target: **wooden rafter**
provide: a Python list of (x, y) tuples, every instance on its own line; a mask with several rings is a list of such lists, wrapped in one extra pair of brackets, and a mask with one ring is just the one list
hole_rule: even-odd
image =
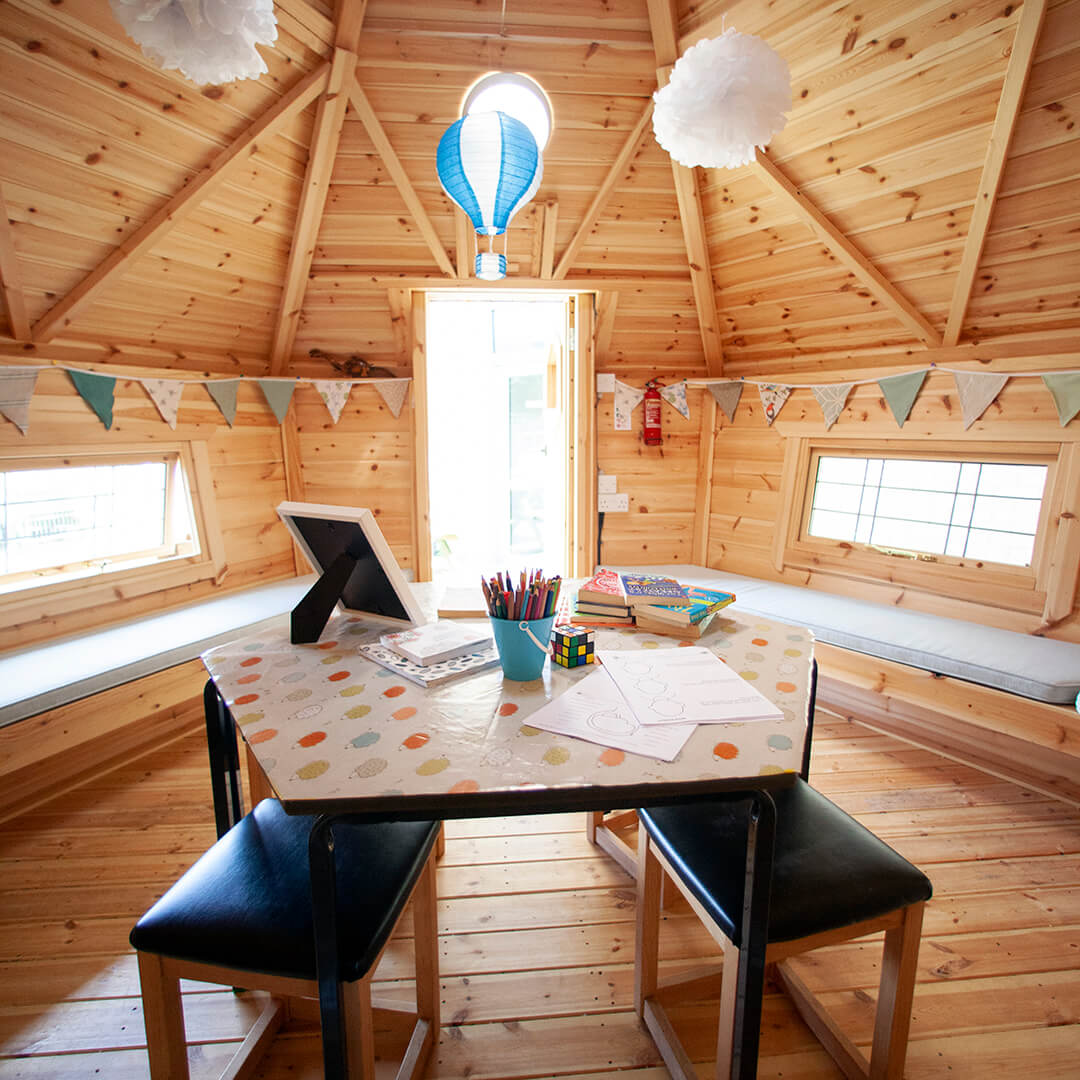
[(614, 191), (616, 185), (624, 175), (629, 161), (640, 145), (646, 133), (653, 112), (653, 102), (650, 98), (635, 126), (627, 138), (591, 202), (574, 236), (559, 261), (554, 273), (556, 279), (564, 278), (591, 233)]
[(1046, 9), (1046, 0), (1025, 0), (1021, 10), (973, 209), (972, 217), (952, 296), (943, 344), (949, 346), (957, 344), (980, 260), (1004, 169), (1015, 125), (1019, 115), (1027, 82)]
[[(675, 188), (707, 372), (711, 375), (722, 375), (723, 357), (715, 295), (707, 246), (704, 220), (696, 172), (672, 159), (671, 164)], [(656, 60), (658, 85), (662, 87), (667, 83), (671, 69), (678, 57), (677, 25), (673, 0), (646, 0)]]
[(70, 292), (39, 319), (33, 329), (34, 341), (47, 342), (106, 286), (129, 268), (137, 256), (148, 250), (194, 209), (206, 195), (227, 178), (229, 166), (248, 155), (260, 140), (273, 135), (314, 100), (325, 88), (329, 75), (330, 64), (323, 63), (300, 81), (254, 122), (231, 144), (191, 178), (169, 201), (115, 249)]
[(554, 254), (558, 221), (559, 204), (557, 199), (549, 199), (544, 205), (541, 220), (542, 224), (541, 235), (541, 262), (540, 277), (547, 279), (559, 276), (554, 272)]
[(336, 6), (335, 33), (335, 47), (355, 53), (358, 49), (361, 31), (365, 17), (367, 5), (367, 0), (337, 0)]
[(456, 271), (456, 276), (460, 279), (467, 279), (470, 273), (472, 258), (472, 236), (474, 232), (472, 225), (468, 217), (460, 207), (454, 208)]
[(325, 94), (319, 99), (303, 187), (301, 193), (270, 353), (269, 373), (280, 376), (285, 370), (294, 344), (319, 228), (321, 222), (348, 101), (346, 85), (351, 79), (356, 60), (356, 54), (338, 47), (334, 53)]
[(877, 300), (885, 306), (926, 345), (933, 347), (941, 345), (941, 337), (925, 317), (874, 265), (821, 209), (764, 153), (758, 151), (755, 171), (774, 192), (793, 204), (799, 217), (829, 249), (871, 292)]
[(27, 315), (18, 258), (11, 233), (11, 229), (5, 202), (0, 191), (0, 286), (2, 290), (13, 337), (21, 341), (30, 341), (30, 327)]
[(366, 129), (418, 228), (440, 269), (449, 277), (455, 277), (455, 269), (400, 160), (375, 113), (366, 95), (354, 78), (350, 80), (349, 93), (354, 109)]

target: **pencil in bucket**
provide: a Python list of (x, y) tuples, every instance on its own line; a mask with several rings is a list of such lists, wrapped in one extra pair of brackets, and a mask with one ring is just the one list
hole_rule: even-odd
[(515, 584), (508, 571), (481, 581), (504, 676), (514, 681), (528, 681), (541, 677), (545, 661), (551, 652), (550, 639), (562, 577), (544, 578), (539, 570), (527, 571), (522, 570)]

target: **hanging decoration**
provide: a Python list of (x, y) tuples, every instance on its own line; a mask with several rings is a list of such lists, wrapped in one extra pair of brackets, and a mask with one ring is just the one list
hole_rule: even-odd
[(660, 396), (679, 412), (684, 418), (689, 419), (689, 410), (686, 393), (687, 385), (685, 379), (680, 382), (670, 386), (665, 387), (660, 390)]
[(183, 381), (157, 378), (145, 378), (139, 380), (155, 405), (162, 417), (174, 431), (177, 425), (178, 410), (184, 385)]
[(408, 389), (409, 379), (383, 379), (379, 380), (373, 380), (373, 384), (394, 417), (398, 418), (402, 409)]
[(1061, 426), (1065, 427), (1080, 411), (1080, 372), (1067, 372), (1063, 373), (1047, 373), (1042, 375), (1043, 382), (1052, 395), (1058, 412)]
[(712, 383), (708, 384), (708, 388), (712, 394), (717, 404), (728, 418), (729, 422), (733, 422), (736, 409), (740, 400), (743, 386), (741, 382), (727, 381), (729, 382)]
[(295, 386), (295, 381), (291, 379), (270, 378), (257, 380), (267, 402), (274, 414), (279, 424), (283, 423), (289, 407)]
[(968, 372), (953, 372), (962, 412), (965, 431), (976, 421), (996, 398), (1008, 380), (1008, 376), (992, 373)]
[(814, 395), (822, 411), (827, 431), (835, 423), (842, 411), (854, 383), (845, 383), (825, 386), (816, 386), (812, 388)]
[(793, 387), (781, 384), (761, 383), (758, 387), (767, 422), (771, 426), (776, 417), (779, 413), (792, 391)]
[(761, 38), (728, 29), (719, 37), (703, 40), (688, 48), (673, 67), (668, 84), (654, 93), (653, 129), (658, 143), (677, 161), (687, 167), (733, 168), (753, 163), (757, 147), (763, 147), (786, 125), (785, 113), (792, 108), (790, 75), (787, 63)]
[(614, 406), (614, 430), (631, 430), (633, 409), (642, 401), (645, 391), (634, 388), (615, 379)]
[(330, 414), (334, 423), (337, 424), (348, 398), (353, 383), (336, 380), (316, 380), (312, 383)]
[(175, 69), (194, 83), (218, 85), (240, 79), (255, 79), (269, 70), (255, 45), (271, 45), (276, 41), (277, 29), (272, 0), (109, 0), (112, 11), (127, 34), (137, 43), (148, 58), (163, 69)]
[(505, 234), (508, 224), (518, 210), (533, 198), (542, 180), (542, 161), (535, 138), (524, 123), (501, 111), (473, 112), (458, 120), (445, 131), (438, 145), (436, 164), (441, 185), (446, 193), (469, 217), (478, 236), (488, 236), (490, 250), (476, 254), (475, 274), (482, 280), (498, 280), (506, 276), (506, 255), (493, 250), (493, 237)]
[(80, 395), (99, 417), (107, 430), (111, 428), (113, 420), (113, 409), (116, 378), (113, 377), (69, 369), (68, 375)]
[(209, 394), (218, 406), (220, 411), (230, 427), (233, 426), (237, 409), (237, 393), (240, 380), (236, 379), (211, 381), (204, 384)]
[(925, 370), (886, 377), (876, 380), (897, 422), (898, 426), (902, 427), (909, 414), (927, 373)]
[(0, 367), (0, 414), (15, 424), (23, 435), (27, 434), (29, 425), (29, 407), (36, 383), (38, 367), (15, 366), (9, 367)]

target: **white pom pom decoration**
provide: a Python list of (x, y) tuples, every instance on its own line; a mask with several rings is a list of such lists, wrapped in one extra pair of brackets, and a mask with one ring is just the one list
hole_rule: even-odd
[(762, 39), (727, 29), (720, 37), (702, 40), (688, 49), (676, 62), (667, 85), (654, 93), (653, 129), (659, 144), (678, 162), (688, 167), (733, 168), (752, 163), (758, 146), (764, 148), (772, 136), (786, 125), (784, 113), (791, 109), (790, 73), (786, 62)]
[(268, 69), (255, 44), (270, 45), (276, 40), (277, 32), (272, 0), (109, 0), (114, 15), (147, 57), (162, 68), (176, 69), (197, 85), (220, 84), (243, 78), (257, 78)]

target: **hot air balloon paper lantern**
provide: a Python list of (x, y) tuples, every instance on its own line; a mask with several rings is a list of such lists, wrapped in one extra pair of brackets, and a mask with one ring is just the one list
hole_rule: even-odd
[(437, 171), (444, 191), (469, 217), (477, 234), (489, 237), (489, 252), (477, 254), (476, 275), (487, 281), (505, 277), (505, 257), (490, 250), (493, 237), (504, 234), (515, 213), (533, 198), (542, 179), (542, 161), (535, 138), (524, 123), (502, 111), (471, 113), (452, 124), (442, 136), (437, 151)]

